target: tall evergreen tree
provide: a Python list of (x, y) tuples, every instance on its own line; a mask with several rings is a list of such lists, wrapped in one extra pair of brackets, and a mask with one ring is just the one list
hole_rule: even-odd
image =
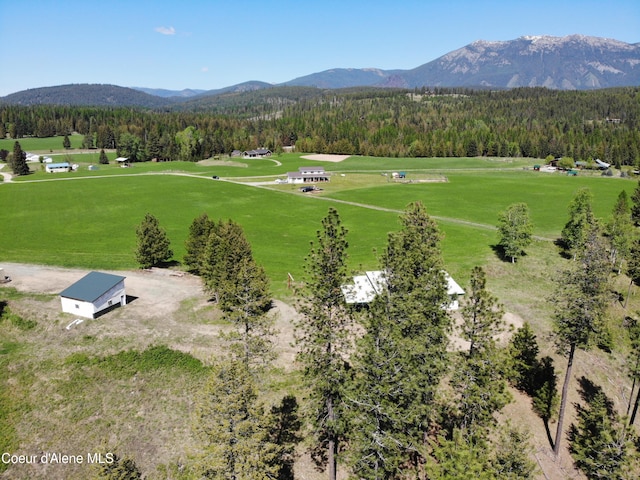
[(633, 435), (630, 429), (620, 423), (619, 418), (613, 409), (613, 403), (606, 396), (600, 387), (590, 384), (586, 387), (592, 391), (586, 393), (583, 389), (582, 396), (586, 401), (587, 406), (577, 405), (577, 424), (573, 425), (570, 432), (570, 449), (576, 464), (589, 479), (624, 480), (635, 477), (629, 469), (632, 452)]
[(514, 386), (520, 390), (524, 391), (531, 395), (534, 390), (534, 384), (538, 362), (539, 346), (537, 342), (536, 337), (529, 323), (525, 322), (523, 326), (516, 330), (509, 343), (509, 351), (512, 365), (511, 380)]
[(299, 350), (298, 356), (303, 366), (304, 379), (309, 391), (315, 447), (313, 454), (317, 464), (327, 466), (329, 480), (335, 480), (337, 469), (337, 457), (340, 442), (343, 436), (343, 415), (344, 396), (348, 375), (346, 360), (351, 350), (350, 331), (352, 320), (345, 303), (341, 288), (347, 281), (347, 233), (336, 210), (331, 207), (322, 222), (322, 228), (317, 233), (317, 241), (311, 244), (311, 250), (305, 261), (306, 280), (297, 308), (303, 318), (296, 324), (296, 339)]
[(28, 175), (30, 172), (26, 159), (26, 152), (23, 151), (19, 142), (17, 140), (14, 144), (12, 160), (11, 161), (12, 172), (16, 175)]
[(486, 288), (486, 275), (482, 267), (476, 266), (472, 270), (469, 290), (461, 311), (463, 319), (462, 337), (470, 343), (469, 356), (473, 356), (476, 351), (490, 347), (494, 342), (493, 337), (502, 332), (504, 327), (503, 315), (505, 310), (496, 297), (491, 294)]
[(142, 268), (149, 268), (154, 266), (158, 266), (172, 258), (173, 253), (170, 247), (170, 242), (164, 229), (160, 227), (158, 219), (148, 212), (141, 223), (136, 230), (137, 239), (136, 260)]
[(633, 284), (640, 285), (640, 235), (636, 235), (631, 244), (628, 259), (626, 266), (626, 273), (630, 280), (626, 297), (625, 299), (624, 308), (626, 308)]
[(575, 195), (568, 207), (569, 213), (569, 219), (562, 231), (561, 239), (568, 253), (575, 259), (582, 248), (584, 248), (588, 233), (595, 224), (595, 219), (592, 209), (592, 196), (591, 191), (586, 187), (582, 187)]
[(611, 218), (607, 225), (606, 232), (609, 238), (611, 245), (611, 250), (610, 254), (612, 266), (614, 267), (618, 266), (618, 272), (622, 271), (622, 265), (624, 261), (628, 259), (633, 240), (636, 233), (633, 224), (628, 196), (625, 190), (621, 190), (613, 209)]
[(469, 434), (474, 434), (480, 428), (488, 426), (493, 422), (493, 414), (503, 408), (510, 400), (504, 378), (505, 370), (504, 353), (497, 348), (494, 337), (503, 331), (504, 325), (502, 318), (504, 310), (498, 300), (486, 288), (486, 275), (482, 267), (475, 267), (472, 271), (469, 290), (462, 308), (462, 337), (470, 343), (469, 352), (459, 354), (450, 382), (455, 394), (452, 406), (453, 410), (450, 420), (457, 426)]
[(534, 410), (544, 422), (548, 429), (548, 422), (555, 417), (558, 406), (557, 377), (552, 357), (546, 356), (539, 361), (536, 369), (532, 392), (533, 400), (532, 405)]
[(211, 293), (215, 294), (219, 302), (225, 301), (221, 298), (222, 289), (227, 281), (236, 277), (236, 272), (244, 258), (252, 257), (252, 251), (251, 246), (240, 225), (230, 219), (226, 221), (216, 222), (213, 226), (204, 250), (204, 259), (201, 268), (201, 273), (206, 287)]
[(235, 326), (235, 330), (223, 336), (232, 342), (232, 351), (237, 359), (241, 360), (250, 367), (259, 367), (266, 366), (274, 357), (273, 351), (274, 319), (267, 314), (271, 306), (271, 298), (269, 294), (269, 282), (264, 269), (255, 262), (252, 256), (247, 256), (242, 258), (225, 279), (219, 289), (220, 307), (223, 311), (223, 316)]
[(264, 269), (255, 262), (250, 245), (241, 226), (231, 220), (224, 222), (214, 222), (204, 213), (193, 221), (186, 244), (187, 254), (184, 261), (202, 275), (206, 288), (215, 295), (225, 318), (234, 324), (235, 330), (223, 336), (232, 342), (232, 352), (249, 366), (265, 365), (272, 357), (272, 340), (274, 319), (267, 315), (272, 303), (269, 291), (269, 282)]
[(608, 280), (610, 268), (605, 246), (596, 227), (592, 227), (588, 232), (583, 247), (579, 253), (578, 262), (560, 275), (558, 282), (558, 291), (555, 307), (555, 339), (559, 352), (567, 355), (567, 368), (563, 385), (553, 454), (558, 455), (563, 432), (563, 423), (569, 386), (574, 358), (577, 348), (588, 348), (596, 334), (602, 330), (602, 322), (608, 294)]
[(108, 158), (103, 148), (100, 150), (99, 159), (99, 163), (102, 164), (108, 164), (109, 162)]
[(184, 257), (184, 263), (190, 270), (197, 274), (202, 274), (205, 267), (204, 263), (206, 262), (205, 251), (209, 237), (216, 226), (214, 220), (213, 222), (205, 212), (198, 217), (194, 219), (190, 227), (188, 236), (185, 242), (186, 253)]
[(213, 372), (196, 403), (194, 411), (193, 430), (202, 445), (202, 452), (196, 460), (195, 469), (200, 478), (248, 480), (265, 480), (277, 478), (280, 470), (280, 465), (277, 461), (280, 454), (280, 447), (272, 442), (272, 438), (268, 426), (268, 420), (258, 399), (257, 391), (251, 374), (244, 363), (235, 361), (224, 361), (214, 366)]
[(66, 149), (70, 149), (71, 147), (71, 143), (69, 138), (68, 135), (65, 134), (63, 140), (63, 148)]
[(400, 465), (409, 465), (415, 472), (420, 470), (425, 460), (426, 436), (429, 429), (437, 420), (438, 412), (435, 401), (437, 388), (446, 369), (448, 334), (451, 322), (444, 307), (449, 301), (440, 248), (441, 235), (435, 223), (427, 214), (421, 202), (409, 205), (400, 219), (402, 227), (400, 231), (389, 234), (388, 245), (380, 261), (388, 288), (371, 303), (365, 323), (366, 332), (358, 346), (354, 361), (355, 377), (351, 402), (353, 463), (356, 474), (368, 478), (398, 478)]
[(499, 215), (499, 224), (498, 229), (500, 237), (499, 245), (503, 250), (505, 256), (511, 258), (512, 263), (523, 254), (526, 247), (531, 243), (533, 227), (530, 218), (528, 205), (525, 203), (518, 203), (510, 205), (504, 212)]
[(640, 226), (640, 179), (637, 185), (632, 194), (631, 199), (631, 214), (633, 222), (636, 226)]
[[(627, 416), (631, 408), (631, 404), (636, 386), (640, 380), (640, 322), (634, 319), (630, 323), (628, 326), (629, 337), (631, 345), (630, 351), (628, 355), (629, 375), (633, 381), (627, 411)], [(640, 389), (637, 390), (633, 409), (629, 421), (629, 425), (633, 425), (640, 405)]]

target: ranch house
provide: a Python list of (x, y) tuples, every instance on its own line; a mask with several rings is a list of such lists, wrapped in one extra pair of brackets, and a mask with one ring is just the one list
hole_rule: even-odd
[(123, 306), (126, 304), (126, 297), (124, 281), (126, 277), (93, 271), (88, 274), (70, 286), (60, 293), (62, 310), (64, 312), (83, 317), (92, 319), (109, 309), (113, 308), (118, 305)]
[[(353, 276), (353, 284), (340, 286), (347, 304), (369, 304), (379, 294), (383, 291), (386, 283), (383, 271), (368, 271), (363, 275)], [(444, 272), (447, 283), (447, 291), (450, 300), (448, 305), (445, 306), (446, 310), (453, 311), (458, 310), (460, 306), (459, 300), (465, 293), (458, 283), (446, 272)]]
[(271, 156), (272, 152), (269, 150), (264, 148), (260, 148), (260, 149), (251, 150), (243, 152), (243, 157), (246, 158), (262, 158), (266, 157)]
[(70, 172), (72, 168), (71, 163), (70, 165), (67, 161), (62, 163), (50, 163), (45, 166), (45, 169), (47, 173)]
[(287, 172), (287, 183), (294, 184), (305, 183), (328, 182), (330, 178), (329, 174), (325, 172), (324, 167), (317, 166), (313, 167), (300, 167), (297, 172)]

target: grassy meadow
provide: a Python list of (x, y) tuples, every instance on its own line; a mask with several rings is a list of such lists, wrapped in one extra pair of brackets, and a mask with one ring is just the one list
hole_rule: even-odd
[[(535, 159), (413, 159), (353, 157), (338, 163), (311, 161), (298, 154), (285, 154), (268, 159), (212, 160), (196, 163), (178, 162), (134, 164), (131, 168), (121, 168), (114, 164), (100, 165), (97, 171), (88, 170), (90, 162), (79, 162), (78, 172), (47, 174), (37, 165), (32, 165), (33, 174), (5, 184), (0, 191), (2, 227), (0, 260), (89, 268), (129, 269), (137, 267), (134, 257), (136, 227), (147, 211), (156, 216), (169, 235), (176, 260), (180, 261), (184, 254), (184, 244), (191, 221), (203, 212), (214, 218), (231, 218), (243, 226), (258, 259), (266, 268), (277, 296), (285, 294), (287, 272), (299, 279), (305, 256), (323, 217), (330, 206), (337, 208), (349, 232), (350, 265), (353, 269), (376, 268), (376, 252), (384, 248), (387, 233), (398, 228), (397, 216), (411, 201), (421, 201), (438, 221), (445, 236), (443, 250), (448, 269), (464, 281), (473, 265), (486, 263), (486, 259), (495, 254), (497, 214), (515, 201), (529, 204), (536, 235), (549, 240), (557, 238), (567, 218), (567, 206), (578, 187), (587, 186), (593, 191), (595, 215), (606, 220), (621, 189), (632, 192), (636, 181), (592, 175), (569, 177), (560, 173), (546, 174), (527, 169)], [(281, 185), (271, 182), (302, 165), (319, 164), (334, 173), (331, 182), (323, 185), (324, 191), (311, 195), (300, 194), (296, 185)], [(393, 171), (406, 171), (408, 183), (394, 183), (388, 174)], [(223, 181), (212, 180), (211, 175), (219, 175)], [(260, 188), (250, 183), (265, 182)]]

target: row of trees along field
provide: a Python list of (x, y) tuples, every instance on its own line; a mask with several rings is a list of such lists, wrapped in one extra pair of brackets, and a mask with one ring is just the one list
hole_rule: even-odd
[(131, 108), (99, 108), (64, 106), (20, 106), (0, 105), (0, 137), (20, 138), (26, 136), (46, 137), (76, 132), (85, 136), (85, 146), (118, 150), (119, 155), (138, 161), (153, 159), (193, 161), (238, 150), (266, 147), (274, 151), (295, 144), (297, 151), (394, 157), (454, 157), (501, 156), (545, 158), (550, 155), (586, 161), (597, 158), (616, 165), (637, 165), (640, 160), (640, 105), (638, 87), (589, 91), (557, 91), (538, 88), (523, 88), (505, 91), (443, 90), (427, 91), (357, 89), (325, 91), (315, 90), (312, 96), (307, 89), (276, 88), (233, 95), (234, 102), (216, 102), (216, 96), (208, 103), (159, 111)]
[[(590, 191), (579, 190), (569, 206), (569, 219), (560, 240), (568, 266), (557, 276), (557, 295), (554, 304), (554, 338), (558, 352), (569, 360), (560, 399), (558, 395), (555, 368), (551, 357), (540, 358), (537, 338), (528, 323), (515, 332), (506, 348), (494, 340), (505, 328), (502, 303), (488, 290), (485, 269), (475, 266), (461, 310), (462, 323), (457, 331), (464, 343), (457, 349), (450, 348), (453, 319), (443, 306), (449, 302), (440, 245), (442, 235), (420, 202), (410, 204), (400, 218), (401, 230), (390, 233), (379, 266), (385, 273), (385, 290), (363, 309), (347, 306), (341, 287), (348, 283), (348, 234), (337, 211), (330, 207), (305, 262), (306, 280), (297, 292), (296, 344), (302, 375), (301, 396), (288, 395), (269, 410), (264, 399), (272, 397), (266, 383), (274, 356), (274, 331), (268, 280), (254, 259), (241, 227), (232, 221), (214, 221), (205, 214), (193, 220), (186, 243), (185, 265), (200, 277), (233, 329), (224, 336), (230, 343), (227, 358), (219, 358), (195, 408), (194, 434), (200, 441), (200, 450), (181, 478), (293, 479), (296, 447), (304, 445), (319, 469), (335, 480), (339, 469), (364, 479), (531, 478), (536, 470), (526, 432), (496, 421), (496, 416), (511, 400), (508, 383), (532, 397), (532, 407), (546, 425), (557, 418), (557, 433), (548, 448), (557, 455), (561, 444), (568, 440), (575, 464), (589, 478), (625, 479), (639, 472), (638, 439), (632, 427), (640, 400), (639, 392), (632, 390), (626, 414), (634, 409), (630, 419), (617, 412), (602, 388), (586, 377), (580, 378), (576, 419), (566, 436), (563, 425), (573, 362), (577, 352), (596, 343), (601, 349), (612, 349), (605, 313), (612, 299), (611, 272), (624, 273), (640, 285), (639, 185), (631, 200), (622, 191), (610, 222), (604, 226), (592, 215)], [(514, 204), (499, 216), (501, 241), (506, 259), (516, 260), (528, 246), (531, 228), (526, 205)], [(139, 253), (146, 237), (158, 237), (165, 250), (154, 257), (158, 265), (172, 256), (165, 233), (149, 214), (138, 229)], [(640, 328), (637, 321), (629, 321), (625, 328), (631, 344), (628, 363), (635, 386), (640, 377)]]

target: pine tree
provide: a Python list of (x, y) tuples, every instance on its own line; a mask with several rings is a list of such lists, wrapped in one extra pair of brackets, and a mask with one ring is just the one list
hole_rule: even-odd
[(499, 244), (502, 248), (505, 256), (511, 258), (512, 263), (523, 254), (526, 247), (531, 243), (533, 227), (530, 218), (528, 205), (525, 203), (517, 203), (511, 205), (503, 212), (499, 216), (499, 224), (498, 229), (500, 236)]
[(493, 425), (494, 421), (493, 415), (507, 405), (511, 400), (504, 377), (505, 373), (505, 361), (504, 354), (493, 343), (488, 343), (482, 351), (477, 350), (473, 355), (461, 353), (454, 364), (454, 370), (450, 380), (450, 384), (455, 395), (451, 400), (451, 413), (448, 417), (447, 423), (463, 429), (471, 434), (476, 434), (479, 430)]
[(528, 432), (518, 429), (508, 424), (499, 428), (497, 441), (495, 447), (495, 456), (491, 463), (491, 470), (493, 470), (498, 480), (522, 480), (534, 478), (536, 471), (536, 464), (531, 460), (532, 450), (529, 440), (530, 436)]
[(636, 235), (631, 244), (628, 260), (626, 266), (626, 273), (630, 280), (625, 301), (624, 306), (625, 310), (631, 293), (631, 289), (634, 284), (640, 285), (640, 236)]
[(636, 234), (631, 216), (631, 209), (629, 203), (628, 196), (625, 190), (621, 190), (613, 209), (611, 219), (607, 226), (606, 231), (611, 244), (611, 254), (610, 252), (611, 263), (614, 268), (618, 265), (618, 272), (621, 271), (623, 262), (629, 257), (631, 247), (635, 234)]
[(509, 351), (512, 364), (511, 371), (513, 385), (520, 390), (532, 395), (534, 390), (535, 379), (538, 362), (539, 347), (534, 333), (529, 323), (525, 322), (522, 327), (515, 332), (510, 341), (509, 347)]
[(592, 211), (592, 195), (590, 191), (587, 187), (582, 187), (575, 195), (568, 207), (569, 213), (569, 219), (563, 228), (561, 238), (566, 250), (575, 260), (578, 254), (585, 244), (589, 230), (595, 225), (595, 218)]
[(538, 414), (548, 428), (548, 423), (555, 415), (558, 405), (557, 378), (552, 358), (547, 356), (542, 358), (539, 362), (535, 372), (533, 390), (530, 394), (533, 398), (533, 410)]
[(274, 357), (273, 349), (274, 319), (267, 314), (271, 306), (272, 301), (269, 292), (269, 281), (263, 268), (257, 264), (250, 255), (241, 259), (225, 279), (219, 288), (219, 304), (225, 319), (234, 324), (235, 330), (224, 335), (226, 339), (232, 342), (232, 353), (249, 367), (262, 367), (267, 365)]
[(220, 297), (220, 289), (229, 278), (234, 278), (234, 273), (243, 258), (252, 256), (251, 246), (245, 236), (241, 226), (233, 221), (229, 220), (225, 222), (217, 222), (213, 226), (204, 250), (204, 259), (200, 271), (208, 291), (217, 296), (219, 302), (223, 300)]
[(637, 186), (632, 194), (631, 199), (631, 214), (633, 222), (636, 226), (640, 226), (640, 179)]
[(431, 443), (432, 449), (431, 454), (432, 460), (428, 462), (426, 466), (428, 480), (444, 480), (463, 479), (486, 480), (498, 480), (490, 468), (490, 444), (482, 437), (472, 437), (462, 430), (456, 429), (452, 432), (451, 439), (442, 434), (437, 439)]
[[(629, 375), (633, 381), (627, 411), (627, 416), (631, 409), (631, 405), (635, 389), (637, 384), (640, 379), (640, 322), (633, 318), (628, 326), (629, 339), (631, 344), (631, 348), (628, 355)], [(634, 424), (640, 404), (640, 389), (638, 389), (629, 422), (630, 426)]]
[(278, 460), (281, 448), (272, 442), (271, 434), (268, 427), (268, 418), (264, 413), (262, 405), (258, 401), (258, 397), (252, 376), (244, 363), (235, 361), (224, 361), (215, 365), (212, 374), (195, 405), (193, 423), (193, 430), (202, 445), (202, 451), (196, 462), (195, 469), (201, 478), (248, 480), (264, 480), (277, 478), (281, 467)]
[(350, 395), (351, 431), (354, 437), (349, 440), (354, 452), (352, 460), (354, 471), (365, 478), (396, 478), (401, 465), (410, 465), (413, 470), (419, 470), (424, 461), (426, 434), (437, 419), (438, 411), (435, 405), (436, 391), (446, 369), (448, 336), (451, 321), (443, 306), (449, 302), (440, 248), (441, 235), (435, 223), (427, 214), (421, 202), (409, 205), (400, 219), (402, 226), (400, 231), (389, 234), (388, 245), (380, 260), (387, 287), (371, 304), (365, 320), (366, 332), (359, 344), (354, 359), (355, 380), (353, 390)]
[(563, 432), (562, 430), (569, 384), (576, 348), (588, 348), (595, 335), (602, 330), (602, 321), (607, 299), (608, 289), (609, 263), (604, 243), (600, 237), (597, 228), (592, 227), (586, 235), (585, 242), (575, 265), (561, 274), (558, 281), (558, 291), (555, 309), (555, 339), (559, 352), (567, 355), (567, 368), (562, 391), (554, 449), (554, 455), (558, 455)]
[(154, 266), (158, 266), (172, 258), (173, 253), (170, 247), (170, 242), (165, 231), (160, 226), (157, 218), (148, 212), (141, 223), (136, 230), (137, 240), (136, 261), (140, 264), (141, 268), (150, 268)]
[(477, 266), (472, 269), (469, 292), (461, 310), (463, 319), (462, 332), (462, 337), (470, 343), (469, 356), (473, 356), (478, 351), (492, 345), (494, 336), (502, 332), (505, 324), (503, 320), (504, 308), (498, 301), (486, 288), (486, 275), (482, 267)]
[(14, 144), (12, 160), (11, 161), (12, 172), (16, 175), (28, 175), (30, 172), (26, 159), (26, 152), (23, 151), (19, 142), (17, 140)]
[(214, 222), (204, 213), (193, 221), (186, 244), (185, 262), (202, 275), (206, 288), (215, 295), (224, 318), (234, 325), (234, 331), (222, 335), (232, 343), (232, 352), (249, 366), (266, 365), (273, 357), (272, 340), (274, 319), (268, 316), (272, 301), (269, 292), (269, 281), (264, 269), (255, 262), (250, 245), (244, 234), (242, 227), (231, 220), (224, 222)]
[(105, 149), (101, 149), (99, 156), (99, 163), (102, 164), (108, 164), (109, 162), (108, 158), (104, 150)]
[(63, 148), (66, 149), (70, 149), (71, 147), (71, 143), (69, 138), (68, 135), (65, 134), (63, 140)]
[(631, 431), (621, 424), (613, 409), (613, 403), (606, 396), (600, 387), (589, 385), (594, 392), (583, 392), (583, 397), (587, 402), (587, 406), (577, 405), (577, 425), (572, 425), (570, 433), (570, 450), (575, 460), (576, 465), (582, 470), (589, 479), (625, 480), (631, 477), (628, 470), (632, 447), (633, 435)]
[(186, 253), (184, 257), (184, 263), (191, 271), (197, 274), (202, 274), (204, 270), (205, 256), (205, 251), (209, 237), (216, 226), (215, 222), (209, 218), (208, 214), (204, 213), (194, 219), (190, 227), (188, 236), (185, 242)]
[(351, 351), (350, 330), (352, 320), (347, 310), (341, 288), (346, 283), (347, 275), (347, 233), (336, 210), (330, 207), (328, 214), (322, 221), (322, 229), (317, 232), (317, 241), (311, 244), (311, 250), (305, 261), (306, 281), (297, 306), (302, 318), (296, 325), (296, 342), (299, 348), (298, 358), (302, 364), (305, 382), (309, 390), (315, 448), (312, 453), (317, 465), (328, 466), (329, 480), (335, 480), (337, 468), (337, 455), (343, 434), (343, 412), (345, 388), (348, 376), (345, 360)]

